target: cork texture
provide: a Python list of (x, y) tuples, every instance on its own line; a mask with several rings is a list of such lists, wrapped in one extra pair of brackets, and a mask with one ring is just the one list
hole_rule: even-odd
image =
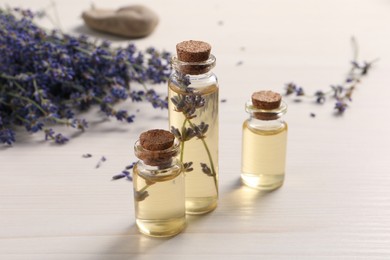
[(176, 45), (177, 56), (180, 61), (189, 62), (200, 62), (205, 61), (209, 58), (211, 50), (211, 45), (205, 42), (201, 41), (188, 40), (190, 41), (185, 41), (181, 42)]
[(141, 146), (145, 149), (151, 151), (159, 151), (164, 150), (169, 148), (173, 146), (174, 140), (174, 135), (168, 131), (160, 129), (154, 129), (142, 133), (139, 138)]
[(252, 94), (252, 103), (254, 107), (261, 109), (269, 110), (276, 109), (280, 106), (281, 102), (281, 98), (282, 99), (280, 94), (272, 91), (259, 91)]

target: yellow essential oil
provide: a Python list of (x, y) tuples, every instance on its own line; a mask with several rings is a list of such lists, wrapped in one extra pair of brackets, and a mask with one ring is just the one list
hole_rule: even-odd
[(243, 182), (247, 185), (251, 187), (267, 190), (272, 190), (282, 185), (284, 180), (285, 172), (286, 143), (287, 141), (287, 124), (282, 124), (279, 128), (271, 130), (263, 130), (250, 127), (250, 123), (246, 120), (243, 125), (243, 132), (242, 165), (242, 172), (241, 177)]
[(180, 232), (185, 226), (185, 191), (184, 176), (181, 172), (181, 167), (175, 165), (169, 169), (152, 171), (140, 170), (140, 167), (136, 165), (134, 169), (134, 173), (133, 177), (135, 198), (136, 223), (140, 231), (145, 234), (151, 236), (160, 237), (173, 236)]
[(280, 117), (286, 112), (287, 108), (285, 104), (281, 102), (281, 95), (270, 91), (263, 91), (252, 94), (252, 102), (247, 102), (246, 107), (246, 111), (250, 114), (250, 118), (245, 121), (243, 125), (242, 142), (242, 169), (241, 178), (243, 183), (250, 187), (262, 190), (272, 190), (278, 188), (284, 183), (285, 171), (287, 135), (287, 125)]
[(186, 195), (186, 213), (191, 214), (203, 214), (211, 211), (216, 208), (218, 199), (218, 115), (219, 99), (218, 94), (219, 90), (218, 85), (217, 78), (211, 70), (215, 65), (217, 59), (210, 53), (211, 47), (208, 43), (197, 41), (184, 41), (176, 45), (177, 55), (172, 58), (172, 62), (173, 72), (170, 77), (168, 82), (169, 108), (169, 123), (171, 131), (180, 142), (180, 160), (183, 164), (185, 173)]
[(153, 129), (145, 132), (141, 134), (139, 139), (134, 146), (136, 156), (140, 159), (135, 165), (133, 171), (133, 184), (136, 224), (140, 232), (146, 235), (156, 237), (163, 237), (174, 236), (184, 229), (186, 223), (185, 210), (185, 182), (182, 164), (177, 157), (179, 153), (180, 146), (179, 142), (174, 140), (174, 136), (168, 131), (157, 129)]
[[(205, 103), (203, 107), (199, 108), (196, 113), (197, 116), (191, 119), (187, 119), (182, 113), (175, 111), (175, 106), (169, 106), (169, 111), (170, 125), (180, 129), (184, 127), (188, 128), (194, 125), (198, 125), (202, 122), (207, 122), (208, 128), (205, 139), (199, 139), (195, 137), (188, 141), (182, 142), (181, 147), (182, 151), (180, 157), (182, 162), (192, 162), (193, 171), (187, 172), (185, 177), (186, 181), (186, 211), (190, 214), (202, 214), (211, 211), (217, 206), (218, 194), (218, 176), (211, 176), (204, 173), (201, 167), (201, 163), (205, 163), (214, 169), (217, 174), (218, 172), (218, 88), (215, 84), (203, 88), (197, 93), (203, 97)], [(176, 85), (171, 83), (169, 86), (169, 99), (180, 94), (185, 95)], [(212, 161), (212, 167), (211, 164), (210, 157)]]

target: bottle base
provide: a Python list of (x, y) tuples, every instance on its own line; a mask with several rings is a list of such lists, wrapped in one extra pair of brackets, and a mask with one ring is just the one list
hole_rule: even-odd
[(284, 174), (280, 175), (268, 175), (264, 174), (256, 175), (243, 173), (241, 176), (242, 184), (243, 182), (246, 186), (260, 190), (269, 191), (274, 190), (282, 186), (284, 182)]
[(185, 227), (186, 226), (186, 222), (185, 217), (179, 217), (181, 218), (177, 218), (165, 220), (151, 220), (137, 219), (136, 222), (139, 231), (143, 234), (152, 237), (171, 237), (176, 235), (182, 231)]
[(186, 214), (193, 215), (199, 215), (208, 213), (212, 211), (217, 207), (217, 203), (218, 199), (216, 195), (211, 197), (200, 197), (202, 198), (194, 197), (186, 198)]

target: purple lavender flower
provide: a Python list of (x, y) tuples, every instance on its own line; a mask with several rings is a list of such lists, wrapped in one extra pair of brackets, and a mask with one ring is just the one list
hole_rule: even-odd
[(55, 134), (54, 130), (50, 128), (51, 129), (46, 129), (44, 130), (45, 134), (45, 140), (54, 139), (54, 134)]
[(286, 84), (286, 93), (284, 94), (289, 95), (295, 93), (297, 97), (298, 96), (304, 96), (305, 94), (303, 88), (298, 86), (294, 83), (290, 82), (291, 83)]
[(133, 102), (134, 101), (139, 102), (143, 100), (143, 95), (144, 97), (145, 93), (144, 91), (132, 91), (130, 94), (130, 96)]
[(289, 95), (291, 95), (289, 94), (295, 93), (297, 87), (294, 83), (290, 82), (291, 83), (286, 84), (286, 93), (284, 94)]
[(111, 92), (112, 96), (118, 99), (127, 99), (128, 95), (126, 89), (122, 86), (118, 85), (114, 85), (111, 90)]
[(81, 119), (74, 119), (76, 118), (72, 119), (71, 124), (72, 127), (75, 128), (79, 129), (83, 131), (86, 129), (84, 128), (88, 128), (88, 123), (85, 119), (79, 120)]
[(132, 181), (132, 178), (129, 171), (125, 170), (123, 170), (120, 174), (114, 175), (112, 178), (112, 180), (116, 180), (121, 179), (126, 177), (128, 179), (126, 180)]
[(108, 159), (104, 156), (102, 156), (95, 167), (96, 168), (100, 168), (103, 162), (104, 162)]
[(150, 102), (153, 106), (155, 108), (162, 108), (160, 109), (168, 108), (168, 102), (166, 98), (165, 99), (161, 99), (161, 97), (152, 89), (151, 89), (147, 91), (145, 95), (146, 96), (146, 100)]
[(9, 145), (13, 145), (11, 144), (15, 142), (15, 132), (10, 129), (0, 129), (0, 141), (1, 143), (5, 143)]
[(316, 97), (316, 103), (323, 104), (325, 102), (326, 98), (326, 94), (322, 91), (318, 91), (314, 94)]
[(137, 162), (133, 162), (133, 163), (125, 167), (126, 170), (130, 170), (130, 169), (134, 168), (134, 167), (136, 163)]
[(69, 139), (64, 136), (60, 133), (54, 136), (55, 143), (56, 142), (58, 144), (63, 144), (69, 141)]
[(126, 178), (128, 181), (132, 181), (133, 180), (130, 172), (128, 171), (131, 170), (136, 164), (136, 162), (131, 163), (130, 165), (126, 166), (124, 170), (119, 174), (113, 176), (112, 179), (112, 180), (116, 180), (121, 179), (126, 177)]
[(298, 87), (296, 90), (296, 95), (299, 96), (304, 96), (305, 95), (304, 91), (302, 87)]
[(335, 107), (334, 108), (336, 109), (338, 114), (343, 114), (348, 106), (344, 101), (340, 100), (339, 100), (335, 103)]
[(127, 121), (128, 123), (132, 123), (134, 121), (135, 115), (131, 115), (129, 116), (126, 110), (120, 110), (116, 112), (115, 113), (115, 117), (120, 121)]
[(27, 131), (32, 132), (30, 133), (35, 133), (41, 130), (42, 130), (42, 129), (44, 125), (42, 122), (31, 122), (31, 124), (26, 124), (26, 127)]

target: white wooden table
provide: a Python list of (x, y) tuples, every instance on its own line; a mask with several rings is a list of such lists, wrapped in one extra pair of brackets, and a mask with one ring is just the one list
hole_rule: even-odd
[[(134, 223), (132, 184), (126, 181), (111, 182), (110, 178), (135, 159), (132, 146), (140, 132), (152, 128), (167, 128), (167, 111), (151, 110), (149, 103), (136, 107), (141, 109), (135, 124), (122, 124), (112, 121), (92, 123), (87, 132), (61, 147), (42, 142), (42, 135), (30, 136), (20, 133), (18, 142), (11, 149), (0, 145), (0, 260), (89, 259), (93, 260), (122, 259), (390, 259), (390, 122), (390, 1), (385, 0), (239, 1), (206, 0), (190, 1), (168, 0), (140, 1), (154, 10), (160, 15), (160, 24), (150, 37), (134, 41), (138, 48), (152, 46), (173, 52), (177, 42), (190, 39), (205, 40), (212, 44), (217, 61), (216, 73), (219, 77), (221, 98), (228, 101), (220, 104), (220, 199), (218, 208), (208, 215), (188, 218), (188, 226), (184, 232), (172, 239), (152, 239), (139, 234)], [(239, 181), (240, 167), (241, 125), (247, 116), (244, 110), (244, 104), (254, 90), (267, 89), (283, 92), (285, 83), (293, 81), (304, 87), (308, 93), (342, 81), (352, 56), (350, 42), (352, 34), (359, 40), (361, 58), (369, 60), (379, 57), (380, 61), (354, 93), (354, 99), (346, 113), (340, 117), (333, 116), (333, 101), (320, 106), (307, 102), (297, 104), (288, 99), (289, 108), (286, 118), (289, 124), (288, 154), (285, 185), (272, 193), (261, 193), (242, 186)], [(81, 11), (89, 8), (90, 1), (56, 0), (61, 24), (66, 33), (92, 33), (83, 26), (80, 16)], [(2, 8), (6, 4), (37, 9), (47, 6), (51, 2), (42, 0), (0, 0)], [(96, 6), (116, 8), (130, 1), (96, 1)], [(108, 159), (99, 169), (94, 168), (102, 155)], [(135, 110), (135, 105), (129, 101), (124, 107)], [(162, 93), (166, 93), (166, 85), (156, 87)], [(94, 157), (87, 159), (81, 156), (90, 152)], [(93, 111), (88, 116), (98, 119)], [(114, 38), (117, 44), (126, 44)], [(316, 114), (315, 118), (310, 117), (311, 112)]]

